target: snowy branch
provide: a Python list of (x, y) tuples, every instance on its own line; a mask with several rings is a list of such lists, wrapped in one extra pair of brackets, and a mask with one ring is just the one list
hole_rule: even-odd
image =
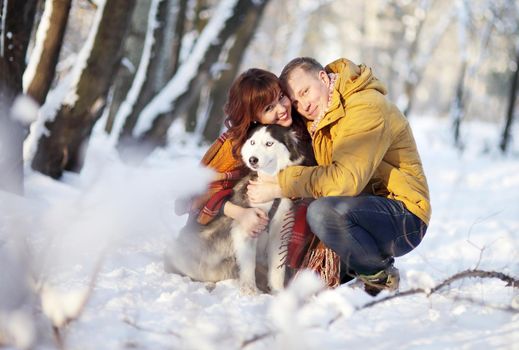
[[(488, 271), (472, 269), (463, 271), (453, 275), (442, 282), (431, 288), (416, 288), (397, 293), (362, 305), (355, 308), (355, 311), (360, 311), (366, 309), (393, 299), (404, 297), (417, 294), (425, 294), (429, 296), (438, 292), (455, 282), (467, 278), (496, 278), (506, 282), (507, 287), (519, 288), (519, 280), (501, 272), (493, 271)], [(480, 300), (466, 297), (456, 296), (452, 297), (453, 301), (460, 301), (469, 302), (481, 306), (490, 307), (499, 310), (512, 313), (519, 313), (519, 308), (514, 305), (492, 305)], [(245, 348), (250, 345), (266, 338), (275, 336), (281, 331), (277, 329), (273, 329), (270, 331), (255, 335), (249, 339), (243, 341), (240, 348)], [(327, 327), (338, 321), (343, 317), (343, 313), (339, 313), (328, 321)], [(315, 294), (321, 293), (321, 290)]]
[[(446, 279), (432, 288), (416, 288), (394, 294), (381, 299), (376, 300), (363, 305), (356, 310), (362, 310), (393, 299), (416, 294), (425, 294), (429, 296), (435, 293), (457, 281), (466, 278), (496, 278), (508, 283), (505, 285), (508, 287), (519, 288), (519, 280), (500, 272), (494, 271), (474, 270), (466, 270), (458, 273)], [(511, 309), (515, 312), (519, 312), (519, 309)]]
[(240, 347), (242, 349), (248, 346), (249, 345), (261, 340), (270, 336), (272, 336), (275, 334), (272, 332), (267, 332), (265, 333), (259, 334), (247, 340), (243, 341)]
[[(52, 322), (53, 326), (52, 328), (55, 341), (59, 349), (64, 349), (63, 329), (71, 323), (79, 319), (85, 310), (86, 306), (92, 295), (95, 287), (98, 276), (104, 261), (105, 253), (100, 256), (92, 273), (89, 284), (86, 291), (76, 307), (74, 312), (70, 314), (63, 314), (63, 310), (56, 310), (56, 306), (54, 298), (56, 295), (49, 296), (49, 293), (45, 293), (45, 288), (41, 293), (40, 291), (43, 309), (46, 315)], [(46, 304), (51, 305), (50, 309)]]
[(181, 336), (177, 333), (173, 331), (169, 330), (163, 331), (156, 330), (151, 328), (145, 327), (136, 323), (137, 322), (127, 317), (126, 316), (123, 320), (124, 323), (140, 331), (142, 331), (160, 335), (164, 335), (173, 336), (180, 338)]
[(103, 18), (105, 3), (104, 0), (96, 10), (96, 15), (87, 39), (80, 52), (77, 58), (73, 69), (71, 73), (72, 79), (69, 90), (62, 104), (73, 107), (79, 97), (78, 92), (78, 85), (82, 75), (85, 70), (88, 61), (92, 54), (92, 49), (94, 48), (94, 44), (100, 28), (100, 24)]
[(41, 20), (36, 33), (35, 44), (29, 59), (28, 64), (24, 72), (23, 77), (23, 87), (25, 92), (35, 77), (37, 72), (37, 68), (42, 56), (44, 49), (44, 45), (49, 29), (51, 25), (51, 21), (52, 15), (55, 10), (53, 7), (53, 1), (46, 1), (45, 6)]
[(487, 307), (498, 310), (511, 313), (519, 313), (519, 309), (516, 306), (512, 305), (508, 305), (488, 304), (487, 302), (468, 297), (456, 296), (455, 296), (451, 298), (455, 301), (460, 301), (467, 302), (483, 307)]

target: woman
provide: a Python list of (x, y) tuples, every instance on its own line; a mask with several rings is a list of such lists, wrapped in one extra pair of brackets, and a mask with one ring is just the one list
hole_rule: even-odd
[(260, 69), (252, 68), (243, 73), (232, 83), (224, 109), (227, 116), (224, 125), (229, 129), (217, 139), (205, 154), (201, 163), (217, 172), (216, 177), (205, 194), (193, 200), (188, 210), (190, 215), (188, 223), (206, 225), (219, 215), (225, 215), (237, 221), (253, 238), (264, 229), (268, 223), (268, 214), (257, 208), (243, 208), (228, 201), (232, 194), (232, 186), (248, 172), (240, 157), (240, 150), (247, 136), (247, 132), (254, 123), (269, 124), (276, 124), (286, 127), (291, 126), (298, 133), (298, 137), (306, 141), (310, 139), (300, 117), (295, 124), (292, 115), (291, 102), (282, 90), (279, 79), (273, 73)]

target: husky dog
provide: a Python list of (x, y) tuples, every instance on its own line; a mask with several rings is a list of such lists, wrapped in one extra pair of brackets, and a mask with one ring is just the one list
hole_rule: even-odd
[(232, 278), (239, 278), (241, 292), (252, 294), (259, 292), (256, 285), (256, 263), (268, 269), (267, 278), (270, 291), (279, 291), (284, 287), (285, 275), (284, 259), (286, 254), (283, 250), (289, 238), (284, 232), (292, 230), (282, 227), (285, 216), (292, 208), (291, 200), (284, 198), (261, 204), (251, 204), (247, 196), (247, 185), (251, 179), (256, 179), (259, 173), (274, 175), (287, 166), (302, 164), (305, 160), (305, 145), (299, 145), (294, 130), (276, 125), (263, 125), (252, 128), (241, 151), (242, 159), (251, 172), (234, 186), (234, 193), (230, 200), (235, 204), (244, 207), (257, 207), (269, 214), (269, 224), (266, 230), (254, 238), (244, 231), (238, 223), (229, 217), (222, 215), (204, 227), (195, 223), (188, 224), (168, 248), (165, 255), (165, 267), (167, 271), (186, 275), (196, 280), (211, 282)]

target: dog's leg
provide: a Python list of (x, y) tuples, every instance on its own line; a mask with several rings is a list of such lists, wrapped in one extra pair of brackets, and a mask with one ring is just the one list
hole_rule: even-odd
[(283, 247), (281, 236), (283, 228), (284, 219), (286, 212), (290, 209), (291, 203), (286, 199), (283, 200), (275, 215), (270, 222), (269, 234), (268, 259), (268, 270), (269, 268), (268, 277), (269, 285), (272, 292), (279, 292), (284, 288), (285, 272), (286, 268), (285, 264), (286, 256), (286, 251)]
[(256, 257), (256, 251), (257, 239), (252, 238), (238, 226), (234, 226), (231, 231), (236, 257), (239, 269), (239, 280), (241, 292), (245, 294), (258, 294), (259, 290), (257, 288), (255, 279)]

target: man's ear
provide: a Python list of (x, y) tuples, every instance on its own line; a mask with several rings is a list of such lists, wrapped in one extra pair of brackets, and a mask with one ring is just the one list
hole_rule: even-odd
[(322, 71), (319, 71), (319, 80), (321, 81), (328, 87), (330, 83), (330, 80), (328, 75), (324, 70), (320, 70)]

